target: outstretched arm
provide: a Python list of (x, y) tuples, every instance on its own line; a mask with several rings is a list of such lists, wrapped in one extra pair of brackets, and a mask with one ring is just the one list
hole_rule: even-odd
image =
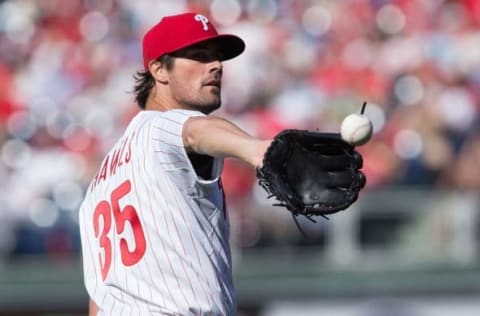
[(183, 128), (183, 141), (187, 152), (193, 152), (218, 157), (233, 157), (241, 160), (249, 164), (254, 167), (262, 167), (264, 153), (272, 140), (261, 140), (253, 137), (228, 120), (214, 116), (206, 116), (204, 117), (192, 117), (188, 119)]

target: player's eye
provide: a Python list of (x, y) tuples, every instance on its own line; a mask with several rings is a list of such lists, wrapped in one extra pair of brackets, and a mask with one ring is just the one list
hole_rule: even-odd
[(201, 50), (194, 49), (196, 50), (187, 50), (178, 52), (173, 55), (176, 57), (185, 58), (194, 60), (199, 62), (206, 63), (218, 60), (221, 60), (221, 54), (216, 51), (203, 49)]
[(202, 61), (207, 61), (212, 58), (211, 57), (208, 53), (204, 51), (199, 51), (201, 52), (196, 52), (191, 55), (190, 57), (195, 60)]
[(191, 59), (201, 62), (209, 62), (217, 60), (220, 60), (220, 57), (218, 53), (210, 51), (197, 51), (193, 53), (190, 56)]

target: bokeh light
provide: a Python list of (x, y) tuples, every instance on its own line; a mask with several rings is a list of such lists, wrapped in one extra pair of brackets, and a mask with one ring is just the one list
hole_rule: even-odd
[(7, 129), (10, 135), (15, 138), (28, 139), (32, 137), (35, 133), (37, 124), (35, 118), (31, 114), (26, 111), (17, 111), (10, 116), (7, 122)]
[(373, 128), (373, 133), (377, 133), (382, 130), (386, 122), (386, 114), (382, 107), (381, 108), (378, 104), (368, 103), (366, 107), (365, 112), (364, 114), (371, 120)]
[(88, 112), (84, 117), (82, 124), (85, 127), (89, 134), (94, 135), (97, 137), (104, 138), (108, 137), (112, 134), (114, 129), (115, 123), (111, 114), (102, 108), (91, 108)]
[(32, 202), (29, 212), (30, 219), (33, 223), (39, 227), (45, 228), (53, 226), (59, 218), (59, 211), (57, 207), (54, 202), (49, 199), (45, 199), (41, 198), (43, 199), (38, 199)]
[(94, 11), (95, 12), (90, 12), (84, 15), (81, 20), (79, 27), (81, 32), (84, 37), (88, 41), (94, 42), (102, 40), (107, 34), (109, 30), (109, 23), (106, 17), (102, 13)]
[(62, 134), (62, 136), (65, 146), (69, 149), (73, 151), (82, 151), (88, 149), (92, 142), (92, 140), (89, 134), (83, 126), (77, 124), (73, 124), (66, 127)]
[(474, 123), (476, 110), (473, 99), (469, 92), (464, 89), (458, 88), (455, 88), (440, 92), (437, 106), (440, 113), (447, 125), (457, 130), (467, 130)]
[(342, 60), (346, 66), (353, 69), (358, 70), (364, 69), (369, 66), (373, 58), (371, 50), (367, 41), (363, 38), (358, 38), (349, 42), (345, 47), (342, 53)]
[(396, 135), (394, 141), (394, 147), (395, 151), (401, 158), (406, 159), (413, 159), (417, 158), (421, 155), (423, 148), (423, 142), (421, 137), (417, 131), (405, 129), (399, 131)]
[(422, 82), (416, 76), (410, 75), (406, 75), (400, 77), (395, 83), (394, 89), (395, 95), (402, 104), (407, 105), (415, 105), (421, 102), (424, 96), (424, 88)]
[(73, 212), (77, 210), (83, 198), (84, 192), (81, 185), (77, 182), (66, 180), (60, 182), (53, 187), (53, 200), (56, 205), (62, 210)]
[(392, 4), (386, 4), (378, 11), (376, 19), (379, 29), (388, 34), (395, 34), (400, 32), (404, 28), (405, 24), (405, 16), (401, 9), (396, 6)]
[(249, 0), (247, 7), (247, 12), (249, 17), (254, 23), (261, 24), (267, 24), (274, 21), (277, 15), (278, 11), (278, 6), (276, 0)]
[(27, 44), (31, 39), (35, 31), (34, 18), (35, 10), (35, 6), (31, 3), (27, 1), (18, 1), (14, 2), (4, 2), (0, 4), (0, 28), (12, 42), (23, 44)]
[(239, 18), (241, 14), (242, 10), (241, 6), (237, 0), (213, 0), (210, 6), (211, 13), (214, 20), (221, 25), (226, 26), (234, 24)]
[(53, 137), (58, 139), (62, 139), (65, 132), (72, 124), (74, 124), (75, 120), (74, 116), (69, 112), (61, 111), (55, 111), (50, 113), (47, 119), (46, 123), (46, 127), (49, 134)]
[(20, 169), (26, 166), (29, 162), (31, 158), (32, 154), (30, 147), (27, 143), (19, 139), (11, 139), (4, 143), (1, 149), (1, 155), (3, 163), (8, 167), (16, 169)]
[(319, 36), (323, 35), (328, 32), (330, 28), (332, 19), (329, 11), (324, 7), (320, 5), (315, 5), (305, 10), (302, 16), (302, 25), (306, 32), (307, 32), (313, 36)]

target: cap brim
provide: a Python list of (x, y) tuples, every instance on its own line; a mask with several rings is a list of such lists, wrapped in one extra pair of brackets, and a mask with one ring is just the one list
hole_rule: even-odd
[(204, 42), (213, 42), (218, 44), (218, 46), (222, 53), (222, 61), (228, 60), (238, 56), (245, 50), (245, 44), (243, 40), (237, 36), (229, 34), (223, 34), (212, 37), (199, 38), (194, 41), (189, 42), (173, 51), (166, 53), (172, 53), (190, 46)]
[(228, 60), (238, 56), (245, 50), (245, 45), (244, 41), (240, 38), (234, 35), (227, 34), (223, 34), (209, 40), (218, 43), (219, 47), (222, 51), (222, 60)]

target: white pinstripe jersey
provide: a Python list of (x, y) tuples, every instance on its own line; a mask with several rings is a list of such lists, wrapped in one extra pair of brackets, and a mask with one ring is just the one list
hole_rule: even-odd
[(197, 176), (183, 146), (182, 135), (183, 124), (189, 117), (203, 115), (199, 112), (184, 110), (171, 110), (166, 112), (152, 111), (142, 111), (134, 117), (121, 138), (106, 156), (88, 189), (79, 214), (85, 286), (89, 295), (101, 309), (98, 315), (128, 316), (136, 315), (233, 315), (236, 310), (236, 299), (232, 281), (231, 257), (229, 245), (229, 220), (224, 208), (224, 199), (220, 181), (223, 159), (214, 159), (211, 180), (203, 180)]

